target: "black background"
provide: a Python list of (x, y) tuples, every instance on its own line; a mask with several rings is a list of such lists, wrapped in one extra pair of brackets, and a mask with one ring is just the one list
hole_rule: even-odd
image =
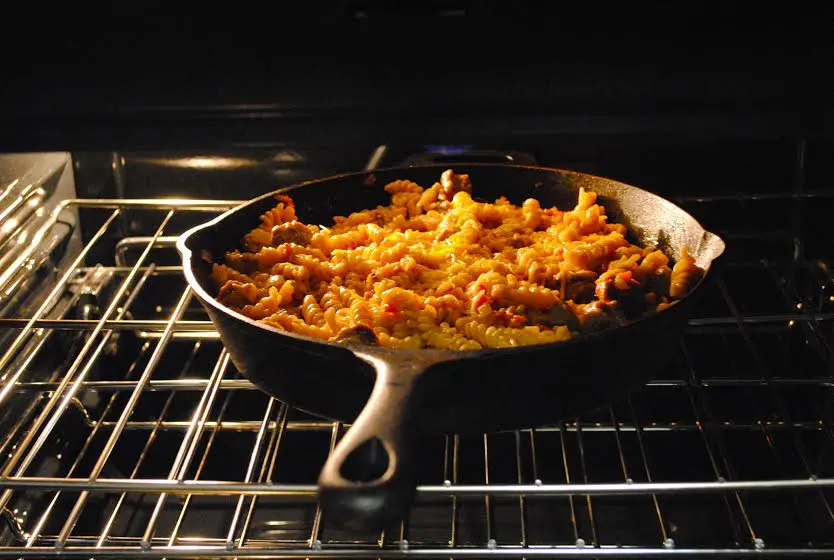
[(396, 3), (395, 9), (382, 2), (193, 4), (127, 2), (104, 8), (66, 3), (56, 7), (29, 4), (10, 16), (2, 39), (5, 77), (0, 93), (0, 150), (196, 148), (271, 146), (310, 141), (349, 145), (359, 136), (371, 142), (393, 137), (447, 142), (523, 134), (640, 134), (698, 128), (757, 130), (825, 134), (831, 125), (831, 18), (827, 7), (809, 3), (775, 7), (707, 4), (625, 5), (520, 2), (509, 5), (457, 2)]

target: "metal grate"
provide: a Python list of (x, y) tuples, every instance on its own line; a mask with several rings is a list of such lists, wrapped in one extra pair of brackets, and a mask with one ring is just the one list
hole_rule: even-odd
[[(814, 247), (813, 212), (832, 201), (831, 193), (792, 192), (768, 197), (701, 197), (679, 201), (712, 226), (722, 221), (730, 246), (729, 262), (715, 280), (681, 342), (677, 360), (643, 390), (621, 403), (557, 425), (475, 437), (453, 435), (420, 439), (418, 501), (408, 519), (381, 534), (359, 535), (330, 526), (316, 505), (314, 483), (321, 464), (344, 430), (340, 424), (309, 417), (265, 396), (237, 375), (209, 322), (184, 283), (173, 247), (175, 236), (191, 224), (232, 206), (234, 201), (144, 200), (71, 200), (51, 216), (53, 226), (64, 212), (79, 212), (88, 242), (37, 310), (25, 317), (0, 319), (0, 331), (12, 334), (0, 361), (0, 488), (5, 522), (0, 557), (404, 557), (660, 556), (834, 555), (834, 362), (831, 355), (834, 284), (830, 262), (813, 254), (834, 254), (829, 246)], [(756, 227), (753, 221), (784, 214), (786, 207), (797, 217), (782, 230)], [(150, 225), (150, 236), (124, 236), (125, 223)], [(94, 311), (79, 316), (80, 302)]]

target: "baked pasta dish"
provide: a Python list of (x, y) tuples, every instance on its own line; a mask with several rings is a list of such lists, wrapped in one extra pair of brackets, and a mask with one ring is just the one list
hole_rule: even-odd
[(331, 226), (305, 224), (299, 220), (290, 196), (276, 195), (277, 204), (260, 217), (260, 224), (244, 236), (239, 249), (227, 252), (223, 263), (213, 263), (212, 276), (221, 303), (250, 318), (300, 335), (327, 341), (373, 344), (396, 348), (469, 350), (551, 343), (613, 327), (662, 310), (687, 294), (704, 273), (685, 248), (674, 265), (659, 249), (631, 244), (623, 224), (610, 223), (594, 192), (580, 191), (573, 209), (544, 208), (531, 197), (518, 207), (503, 197), (491, 202), (475, 201), (468, 175), (446, 171), (428, 189), (408, 180), (397, 180), (384, 187), (391, 197), (390, 204), (334, 218)]

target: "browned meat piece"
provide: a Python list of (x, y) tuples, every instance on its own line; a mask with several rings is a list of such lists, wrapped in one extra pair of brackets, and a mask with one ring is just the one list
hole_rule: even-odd
[(297, 221), (292, 221), (277, 225), (272, 228), (272, 245), (277, 246), (286, 243), (293, 243), (299, 245), (308, 245), (312, 237), (312, 233), (307, 226)]
[(584, 281), (568, 282), (566, 290), (566, 299), (571, 300), (577, 303), (588, 303), (593, 300), (595, 293), (595, 283), (591, 280), (589, 281)]
[(442, 201), (451, 200), (457, 192), (463, 191), (471, 194), (471, 186), (468, 174), (456, 174), (450, 169), (442, 173), (440, 180), (441, 189), (438, 194), (438, 199)]
[(550, 327), (565, 325), (571, 330), (576, 330), (579, 326), (579, 322), (573, 312), (564, 303), (558, 302), (556, 304), (546, 309), (531, 309), (527, 314), (530, 325), (540, 324)]
[(334, 340), (341, 343), (348, 344), (378, 345), (378, 341), (376, 335), (372, 329), (364, 325), (358, 325), (356, 326), (342, 329), (338, 334)]
[(526, 316), (524, 307), (520, 306), (512, 305), (497, 314), (495, 318), (498, 324), (502, 326), (514, 328), (520, 328), (528, 324), (528, 317)]
[(567, 279), (564, 296), (566, 300), (571, 300), (577, 303), (589, 303), (594, 299), (596, 286), (595, 285), (597, 274), (592, 271), (585, 270), (581, 271), (576, 271), (569, 274)]
[(615, 327), (625, 322), (625, 319), (616, 304), (608, 304), (596, 301), (588, 304), (579, 305), (573, 306), (579, 323), (579, 330), (584, 333), (589, 333), (598, 332)]
[(620, 299), (625, 294), (636, 291), (635, 288), (639, 288), (640, 284), (634, 277), (632, 271), (628, 270), (617, 270), (613, 271), (609, 271), (601, 275), (596, 282), (596, 286), (595, 290), (597, 298), (601, 301), (611, 301)]
[(632, 271), (627, 271), (606, 272), (597, 280), (595, 292), (598, 299), (604, 303), (617, 302), (627, 318), (633, 318), (643, 313), (645, 309), (645, 294), (640, 284), (634, 277)]
[(218, 299), (226, 305), (236, 308), (240, 308), (257, 302), (257, 287), (252, 283), (245, 283), (234, 280), (228, 280), (219, 291)]
[(509, 239), (509, 244), (512, 248), (517, 249), (525, 247), (528, 245), (528, 242), (520, 236), (514, 236), (510, 241)]
[(646, 277), (646, 285), (647, 291), (654, 293), (659, 298), (667, 296), (669, 292), (671, 271), (668, 267), (662, 267)]

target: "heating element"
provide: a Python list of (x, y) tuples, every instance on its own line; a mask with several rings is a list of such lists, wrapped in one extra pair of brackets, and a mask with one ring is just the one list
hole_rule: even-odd
[(230, 200), (147, 199), (72, 199), (53, 212), (40, 231), (76, 223), (83, 240), (37, 307), (0, 319), (0, 334), (7, 336), (0, 359), (0, 503), (4, 525), (0, 543), (1, 557), (301, 557), (510, 557), (821, 556), (834, 554), (834, 337), (834, 248), (824, 220), (834, 198), (831, 190), (807, 190), (802, 179), (805, 146), (799, 145), (796, 182), (779, 192), (678, 197), (676, 201), (728, 241), (728, 253), (681, 340), (676, 359), (645, 388), (623, 401), (573, 420), (528, 430), (480, 435), (424, 437), (418, 441), (419, 484), (416, 503), (407, 520), (378, 534), (357, 534), (331, 525), (315, 503), (315, 481), (322, 464), (347, 426), (306, 415), (262, 394), (236, 372), (211, 325), (184, 282), (174, 244), (177, 234), (237, 204)]

